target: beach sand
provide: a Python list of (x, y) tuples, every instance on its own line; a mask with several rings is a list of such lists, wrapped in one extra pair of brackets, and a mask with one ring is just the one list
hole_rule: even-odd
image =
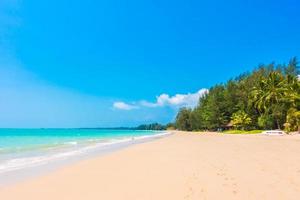
[(13, 199), (44, 200), (87, 200), (91, 199), (120, 200), (176, 200), (193, 199), (197, 200), (204, 199), (268, 199), (293, 200), (300, 199), (300, 135), (288, 136), (240, 135), (225, 135), (213, 133), (177, 133), (167, 137), (146, 143), (135, 145), (122, 150), (92, 159), (81, 161), (75, 164), (64, 167), (54, 172), (0, 189), (0, 199), (7, 200)]

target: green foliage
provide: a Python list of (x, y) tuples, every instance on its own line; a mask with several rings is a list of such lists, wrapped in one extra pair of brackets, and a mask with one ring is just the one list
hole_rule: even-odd
[(268, 74), (268, 76), (261, 79), (259, 83), (258, 87), (254, 87), (252, 93), (252, 99), (255, 107), (261, 112), (265, 112), (269, 111), (270, 107), (275, 104), (279, 104), (282, 101), (285, 94), (284, 79), (283, 75), (280, 72), (274, 71)]
[(224, 131), (221, 133), (228, 134), (259, 134), (263, 132), (263, 130), (253, 130), (249, 131), (237, 130), (227, 130), (229, 131)]
[(147, 124), (141, 125), (136, 128), (138, 130), (166, 130), (166, 126), (156, 123), (152, 123), (154, 124)]
[(298, 66), (298, 62), (296, 57), (293, 57), (290, 61), (287, 67), (284, 68), (284, 73), (287, 75), (292, 76), (296, 76), (300, 74), (299, 68)]
[(232, 123), (235, 128), (239, 130), (243, 130), (247, 129), (247, 128), (251, 123), (252, 121), (248, 114), (243, 111), (239, 110), (241, 111), (238, 111), (234, 113), (233, 112), (232, 119)]
[(151, 124), (144, 124), (139, 126), (134, 129), (139, 130), (175, 130), (176, 128), (175, 124), (173, 123), (168, 123), (167, 125), (163, 125), (158, 123), (153, 123)]
[(169, 123), (165, 126), (166, 130), (175, 130), (176, 128), (175, 124), (173, 123)]
[(265, 129), (265, 130), (269, 129), (273, 129), (272, 128), (274, 124), (274, 120), (272, 116), (265, 114), (266, 115), (261, 115), (258, 119), (258, 126), (261, 128)]
[(287, 132), (294, 131), (298, 130), (299, 132), (300, 124), (300, 110), (298, 110), (295, 108), (290, 108), (287, 114), (286, 121), (285, 125), (284, 123), (285, 129)]
[(200, 98), (198, 107), (191, 109), (181, 109), (176, 118), (176, 127), (181, 130), (216, 130), (228, 128), (228, 124), (232, 124), (236, 129), (279, 129), (286, 125), (289, 129), (294, 130), (299, 126), (296, 112), (290, 111), (292, 108), (298, 112), (300, 109), (300, 83), (297, 77), (299, 73), (298, 63), (296, 58), (292, 58), (290, 62), (286, 65), (276, 65), (272, 63), (268, 65), (261, 65), (250, 73), (243, 74), (234, 79), (229, 80), (226, 84), (219, 84), (209, 89), (209, 93)]
[(183, 130), (190, 131), (192, 130), (191, 120), (191, 116), (192, 110), (190, 110), (192, 109), (182, 108), (179, 112), (176, 119), (176, 126), (179, 130)]

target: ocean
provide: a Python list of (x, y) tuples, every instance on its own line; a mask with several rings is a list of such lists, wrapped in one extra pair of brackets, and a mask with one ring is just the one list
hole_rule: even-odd
[(32, 166), (42, 165), (61, 160), (65, 160), (69, 158), (91, 153), (91, 152), (100, 151), (105, 147), (114, 146), (120, 144), (128, 144), (149, 138), (153, 138), (162, 136), (167, 133), (160, 131), (149, 131), (127, 130), (114, 130), (92, 129), (0, 129), (0, 174)]

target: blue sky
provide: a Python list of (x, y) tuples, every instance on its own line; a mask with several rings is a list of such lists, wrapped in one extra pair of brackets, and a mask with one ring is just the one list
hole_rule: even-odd
[(299, 1), (293, 0), (278, 1), (241, 0), (185, 1), (113, 0), (107, 1), (85, 0), (62, 1), (2, 0), (0, 6), (0, 127), (84, 127), (107, 126), (133, 126), (141, 123), (158, 122), (165, 123), (174, 119), (177, 109), (182, 106), (193, 106), (198, 98), (205, 90), (213, 85), (252, 69), (261, 63), (268, 63), (274, 61), (281, 63), (287, 62), (292, 56), (299, 56), (300, 48), (300, 17), (298, 13), (300, 5)]

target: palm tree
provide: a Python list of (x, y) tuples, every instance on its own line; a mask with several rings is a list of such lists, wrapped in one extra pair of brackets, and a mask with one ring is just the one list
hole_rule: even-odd
[(287, 114), (287, 119), (285, 124), (287, 128), (288, 126), (289, 132), (290, 130), (294, 131), (298, 130), (300, 133), (300, 111), (295, 108), (290, 108)]
[(291, 107), (292, 107), (296, 108), (300, 101), (300, 83), (297, 77), (296, 76), (288, 75), (287, 74), (285, 86), (286, 87), (285, 96), (285, 101), (291, 105)]
[(290, 108), (287, 113), (286, 121), (285, 125), (289, 128), (286, 128), (294, 131), (298, 129), (299, 133), (300, 131), (300, 109), (299, 111), (300, 105), (300, 81), (299, 81), (297, 76), (289, 75), (287, 75), (286, 82), (286, 86), (287, 90), (286, 91), (285, 100), (290, 106)]
[(259, 112), (264, 113), (268, 113), (273, 114), (276, 119), (277, 126), (280, 130), (279, 115), (278, 117), (279, 112), (274, 112), (272, 108), (276, 110), (280, 107), (280, 103), (281, 104), (286, 93), (286, 89), (284, 80), (284, 76), (280, 73), (276, 71), (272, 71), (274, 72), (269, 73), (269, 75), (261, 80), (258, 87), (254, 87), (251, 94), (254, 106), (258, 109)]
[(240, 129), (244, 130), (250, 125), (252, 121), (249, 115), (245, 112), (241, 110), (239, 111), (238, 111), (232, 115), (231, 120), (232, 118), (231, 122), (235, 128)]

